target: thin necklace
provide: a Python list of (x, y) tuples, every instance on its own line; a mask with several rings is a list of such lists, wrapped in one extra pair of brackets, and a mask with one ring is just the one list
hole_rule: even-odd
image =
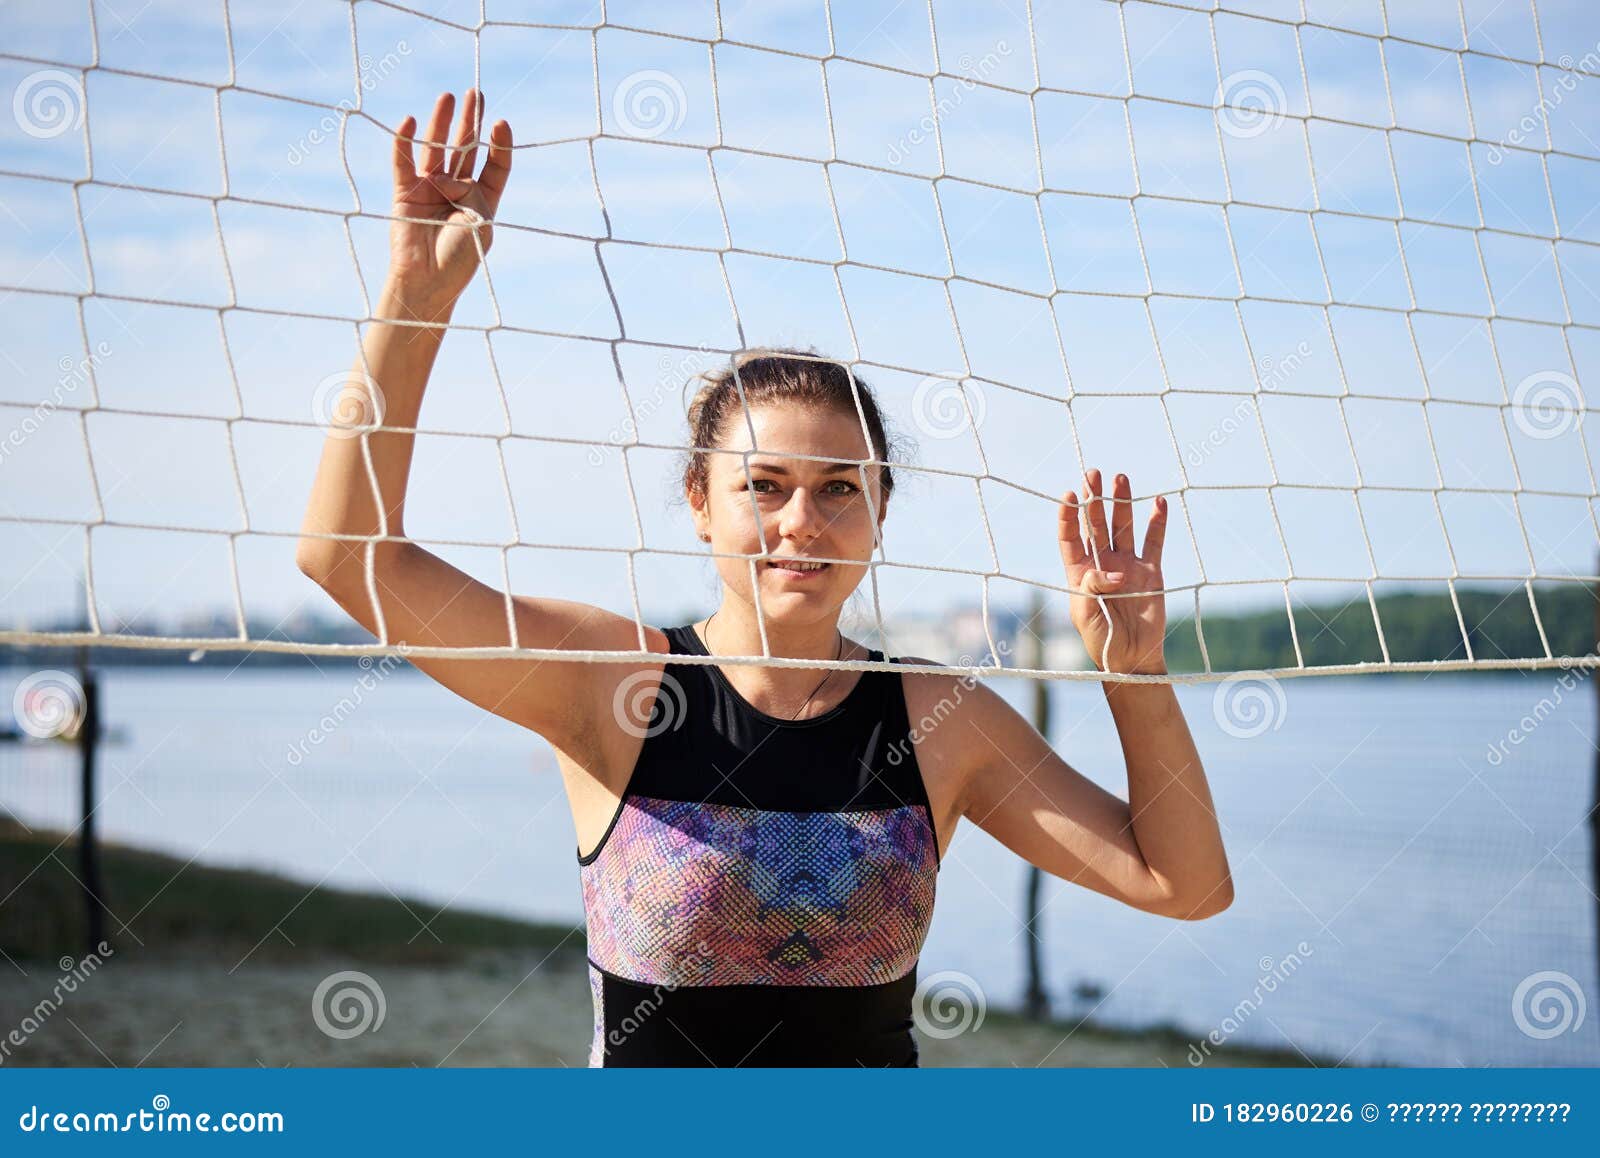
[[(799, 709), (789, 719), (796, 720), (834, 673), (834, 669), (830, 669), (823, 679), (801, 705)], [(715, 618), (715, 611), (707, 621), (702, 633), (708, 653), (716, 654), (710, 650), (709, 640), (709, 628), (711, 620)], [(838, 632), (838, 648), (835, 659), (836, 663), (842, 657), (843, 641), (842, 632)]]

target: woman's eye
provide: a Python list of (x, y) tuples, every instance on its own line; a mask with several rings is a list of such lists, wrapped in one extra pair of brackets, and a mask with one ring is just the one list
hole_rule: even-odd
[[(837, 496), (848, 496), (858, 492), (860, 488), (853, 484), (843, 480), (833, 480), (826, 485), (825, 493)], [(775, 480), (766, 478), (758, 478), (751, 481), (749, 488), (760, 494), (773, 494), (780, 493), (781, 489), (779, 485)]]

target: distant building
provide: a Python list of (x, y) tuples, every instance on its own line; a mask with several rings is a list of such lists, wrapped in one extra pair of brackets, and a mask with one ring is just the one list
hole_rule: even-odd
[[(980, 608), (961, 608), (939, 616), (911, 616), (887, 619), (884, 626), (889, 638), (887, 650), (892, 654), (922, 656), (940, 663), (982, 662), (991, 663), (998, 657), (1006, 667), (1023, 666), (1028, 654), (1023, 644), (1024, 617), (1011, 609), (991, 607), (987, 633)], [(1044, 646), (1044, 666), (1050, 670), (1083, 670), (1092, 666), (1076, 630), (1062, 616), (1048, 618)], [(875, 622), (846, 623), (846, 631), (874, 640), (874, 646), (884, 647), (877, 637)]]

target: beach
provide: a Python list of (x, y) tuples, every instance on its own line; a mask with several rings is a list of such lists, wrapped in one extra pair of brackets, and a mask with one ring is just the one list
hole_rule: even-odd
[[(586, 1066), (592, 1013), (581, 948), (543, 953), (513, 950), (477, 950), (452, 963), (365, 962), (345, 956), (249, 963), (230, 973), (228, 962), (209, 956), (152, 954), (130, 962), (111, 962), (49, 1016), (5, 1064), (49, 1066)], [(981, 1023), (946, 1039), (917, 1033), (923, 1066), (1189, 1066), (1189, 1044), (1175, 1035), (1152, 1033), (1127, 1035), (1057, 1023), (1031, 1024), (1000, 1011), (986, 1011)], [(351, 1006), (352, 1030), (364, 1020), (369, 1027), (347, 1038), (330, 1036), (317, 1024), (312, 997), (325, 979), (351, 970), (374, 980), (360, 991), (383, 994), (382, 1019)], [(33, 988), (8, 967), (9, 977), (0, 984), (0, 1016), (6, 1029), (22, 1023)], [(1207, 1065), (1294, 1064), (1285, 1058), (1244, 1050), (1219, 1053)], [(47, 962), (32, 973), (42, 981), (55, 978)]]
[[(412, 900), (329, 889), (262, 873), (210, 867), (111, 843), (103, 849), (107, 953), (88, 956), (80, 950), (83, 902), (74, 842), (59, 833), (0, 823), (0, 998), (0, 1064), (20, 1066), (565, 1066), (586, 1067), (593, 1017), (581, 930), (450, 910), (436, 912)], [(1061, 1021), (1031, 1022), (1002, 1009), (964, 1008), (956, 1021), (919, 1026), (917, 1036), (924, 1066), (1189, 1066), (1195, 1043), (1163, 1029), (1129, 1033)], [(1204, 1060), (1205, 1065), (1296, 1065), (1310, 1062), (1296, 1054), (1223, 1047)]]

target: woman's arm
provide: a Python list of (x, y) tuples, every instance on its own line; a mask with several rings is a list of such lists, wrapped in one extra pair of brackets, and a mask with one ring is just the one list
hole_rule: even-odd
[[(297, 557), (302, 570), (320, 582), (348, 585), (352, 575), (366, 576), (367, 542), (316, 537), (320, 535), (403, 538), (403, 511), (414, 441), (410, 432), (357, 433), (362, 426), (415, 427), (425, 388), (455, 304), (478, 267), (480, 245), (486, 254), (494, 238), (489, 224), (505, 186), (511, 163), (511, 130), (504, 120), (496, 124), (482, 178), (469, 181), (475, 164), (477, 123), (482, 114), (480, 97), (469, 90), (453, 156), (447, 161), (445, 148), (455, 98), (447, 92), (437, 100), (425, 142), (418, 170), (413, 153), (414, 118), (408, 116), (397, 129), (392, 152), (394, 190), (390, 236), (390, 265), (354, 366), (330, 408), (331, 427), (310, 497)], [(375, 559), (383, 563), (406, 553), (405, 543), (373, 543)], [(369, 447), (373, 474), (369, 475), (365, 457)]]
[[(414, 547), (404, 540), (404, 506), (415, 439), (410, 430), (370, 433), (364, 440), (357, 432), (362, 426), (415, 427), (425, 388), (442, 340), (444, 330), (387, 323), (413, 321), (447, 324), (455, 303), (431, 302), (391, 278), (386, 280), (373, 308), (374, 321), (363, 335), (362, 351), (332, 406), (330, 434), (325, 441), (303, 522), (296, 558), (301, 570), (324, 586), (365, 586), (370, 544), (374, 570), (386, 569)], [(372, 473), (368, 473), (364, 444), (370, 449)]]
[[(1202, 919), (1228, 908), (1233, 898), (1231, 875), (1213, 803), (1197, 749), (1170, 684), (1101, 681), (1127, 762), (1128, 798), (1125, 802), (1070, 767), (1017, 711), (987, 687), (970, 696), (947, 756), (961, 768), (960, 812), (1018, 854), (1044, 870), (1147, 911), (1182, 919)], [(1079, 537), (1079, 504), (1069, 491), (1060, 510), (1060, 543), (1072, 596), (1072, 617), (1093, 659), (1116, 672), (1165, 673), (1163, 650), (1165, 627), (1160, 560), (1166, 518), (1165, 501), (1158, 498), (1141, 555), (1134, 555), (1130, 481), (1120, 474), (1115, 482), (1113, 523), (1109, 531), (1100, 502), (1100, 474), (1089, 474), (1089, 551)], [(1115, 591), (1133, 597), (1106, 600), (1103, 612), (1095, 596)]]
[[(492, 241), (491, 222), (511, 168), (511, 129), (504, 120), (494, 124), (484, 172), (473, 180), (483, 98), (468, 91), (452, 156), (445, 155), (454, 99), (445, 93), (435, 105), (418, 168), (412, 150), (413, 117), (400, 124), (393, 152), (395, 191), (393, 216), (419, 219), (392, 223), (390, 267), (358, 358), (336, 405), (302, 526), (297, 565), (358, 622), (387, 642), (440, 647), (510, 646), (513, 621), (518, 647), (633, 651), (640, 646), (634, 622), (586, 603), (505, 596), (404, 537), (404, 506), (415, 441), (410, 430), (357, 434), (359, 426), (416, 427), (428, 379), (456, 302)], [(516, 660), (413, 659), (416, 666), (462, 697), (536, 731), (569, 750), (591, 738), (598, 715), (611, 709), (607, 686), (618, 678), (617, 665)], [(371, 474), (362, 446), (370, 447)]]
[(1021, 857), (1045, 871), (1145, 911), (1181, 919), (1202, 919), (1227, 909), (1233, 898), (1231, 875), (1203, 768), (1169, 685), (1106, 685), (1106, 694), (1125, 754), (1129, 798), (1126, 802), (1069, 766), (1028, 721), (993, 690), (981, 685), (969, 693), (955, 744), (965, 775), (959, 812)]

